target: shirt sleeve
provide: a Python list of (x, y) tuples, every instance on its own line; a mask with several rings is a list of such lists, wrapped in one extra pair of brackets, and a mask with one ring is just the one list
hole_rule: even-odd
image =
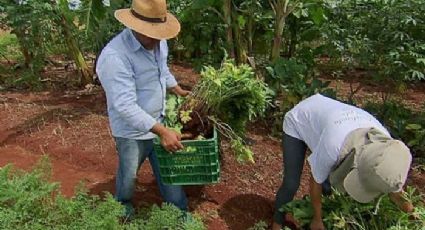
[(134, 73), (129, 62), (125, 58), (121, 57), (117, 54), (109, 54), (99, 60), (97, 71), (99, 78), (104, 89), (110, 106), (117, 111), (121, 118), (127, 122), (131, 126), (144, 133), (148, 133), (157, 122), (154, 118), (144, 111), (137, 103), (136, 87)]
[(160, 43), (160, 50), (162, 59), (162, 63), (163, 67), (162, 66), (164, 76), (166, 80), (166, 87), (168, 88), (172, 88), (176, 86), (177, 86), (177, 81), (176, 81), (174, 76), (172, 75), (170, 71), (167, 63), (168, 53), (168, 46), (166, 40), (162, 40)]

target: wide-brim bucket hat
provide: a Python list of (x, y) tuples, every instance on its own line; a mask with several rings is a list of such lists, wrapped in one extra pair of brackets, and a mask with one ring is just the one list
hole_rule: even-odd
[(135, 31), (151, 38), (158, 39), (158, 40), (165, 39), (170, 39), (176, 37), (180, 31), (181, 26), (179, 22), (176, 17), (167, 11), (167, 6), (165, 0), (133, 0), (131, 8), (124, 9), (120, 9), (115, 11), (115, 18), (127, 27)]
[(402, 187), (405, 183), (411, 163), (412, 157), (409, 149), (403, 142), (393, 139), (377, 129), (371, 128), (366, 134), (367, 144), (361, 135), (351, 135), (349, 140), (354, 147), (353, 151), (331, 174), (331, 181), (338, 188), (346, 192), (357, 201), (362, 203), (366, 203), (383, 194), (393, 192), (401, 191)]

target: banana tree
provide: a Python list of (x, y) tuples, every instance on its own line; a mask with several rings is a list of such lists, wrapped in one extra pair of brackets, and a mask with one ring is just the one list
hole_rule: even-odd
[(269, 0), (269, 3), (272, 9), (275, 16), (274, 29), (274, 35), (271, 52), (270, 59), (273, 63), (280, 55), (282, 40), (282, 36), (285, 25), (286, 20), (289, 15), (294, 12), (295, 9), (301, 5), (301, 1), (297, 0)]

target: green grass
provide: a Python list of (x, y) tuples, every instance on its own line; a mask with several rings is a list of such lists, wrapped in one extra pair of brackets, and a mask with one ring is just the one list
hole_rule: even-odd
[(14, 34), (7, 33), (3, 33), (1, 34), (0, 35), (0, 60), (2, 61), (13, 60), (17, 60), (22, 58), (17, 38)]

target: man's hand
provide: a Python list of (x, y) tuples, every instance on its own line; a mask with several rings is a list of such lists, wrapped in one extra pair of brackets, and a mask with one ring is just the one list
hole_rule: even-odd
[(158, 123), (156, 124), (155, 124), (151, 130), (151, 131), (159, 136), (161, 140), (161, 144), (165, 149), (166, 150), (170, 152), (175, 152), (184, 148), (184, 146), (180, 143), (181, 137), (181, 135), (175, 131), (167, 128), (162, 125)]
[(324, 230), (325, 228), (323, 222), (321, 218), (313, 218), (311, 223), (310, 225), (310, 229), (313, 230)]
[(192, 91), (185, 90), (183, 89), (178, 85), (170, 89), (171, 91), (172, 92), (177, 95), (184, 97), (188, 96), (191, 92)]

